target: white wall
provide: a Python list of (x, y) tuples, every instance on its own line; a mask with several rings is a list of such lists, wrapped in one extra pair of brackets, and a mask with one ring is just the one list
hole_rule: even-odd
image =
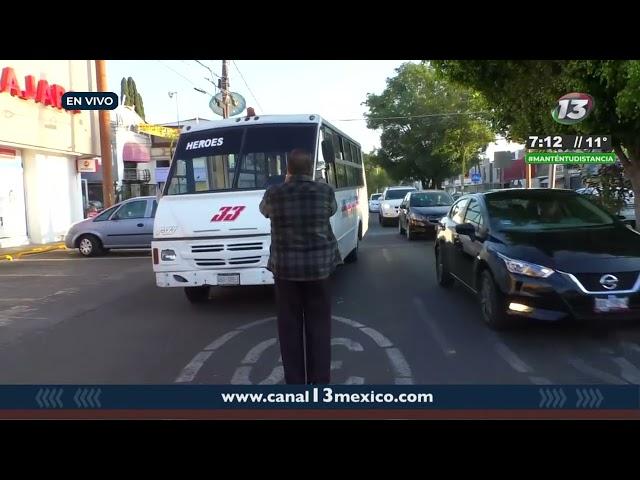
[(83, 219), (83, 212), (80, 175), (77, 171), (75, 157), (67, 157), (31, 150), (23, 151), (28, 229), (29, 236), (32, 243), (44, 243), (60, 241), (71, 224)]
[[(25, 148), (39, 147), (77, 155), (100, 155), (97, 111), (85, 111), (75, 114), (49, 106), (12, 96), (8, 92), (0, 93), (0, 143)], [(43, 78), (51, 85), (55, 83), (61, 86), (67, 91), (96, 91), (94, 60), (0, 60), (0, 70), (5, 67), (13, 68), (21, 88), (25, 88), (25, 75), (34, 75), (36, 83)]]

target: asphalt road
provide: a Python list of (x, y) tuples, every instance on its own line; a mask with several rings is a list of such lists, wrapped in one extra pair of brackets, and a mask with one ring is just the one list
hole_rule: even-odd
[[(155, 285), (148, 252), (112, 253), (105, 257), (86, 260), (73, 251), (59, 251), (0, 264), (0, 384), (165, 384), (174, 382), (219, 384), (280, 383), (283, 377), (277, 344), (272, 286), (213, 290), (210, 302), (197, 307), (188, 303), (181, 289), (159, 289)], [(333, 277), (333, 383), (498, 384), (640, 384), (640, 323), (619, 325), (527, 324), (507, 333), (494, 333), (483, 325), (475, 298), (461, 287), (443, 291), (435, 282), (432, 240), (409, 242), (397, 234), (397, 228), (381, 228), (373, 219), (356, 264), (341, 266)]]

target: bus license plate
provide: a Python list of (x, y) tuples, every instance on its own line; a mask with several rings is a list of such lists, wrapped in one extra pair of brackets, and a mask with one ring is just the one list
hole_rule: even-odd
[(240, 284), (240, 274), (218, 274), (217, 279), (218, 285), (223, 286), (232, 286)]
[(595, 298), (595, 312), (605, 312), (621, 310), (626, 310), (630, 307), (628, 305), (629, 297), (618, 297), (610, 295), (606, 298)]

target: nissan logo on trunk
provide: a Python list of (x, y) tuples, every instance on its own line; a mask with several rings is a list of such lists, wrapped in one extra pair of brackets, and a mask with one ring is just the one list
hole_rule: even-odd
[(608, 290), (612, 290), (616, 288), (618, 284), (618, 279), (616, 276), (609, 274), (605, 274), (607, 275), (603, 275), (600, 279), (599, 282), (604, 288)]

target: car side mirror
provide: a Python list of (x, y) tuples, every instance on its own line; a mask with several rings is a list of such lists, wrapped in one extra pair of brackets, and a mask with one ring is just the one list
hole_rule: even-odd
[(476, 230), (474, 225), (470, 223), (462, 223), (464, 224), (460, 224), (456, 225), (455, 229), (456, 233), (460, 234), (461, 235), (466, 235), (470, 237), (475, 237)]

